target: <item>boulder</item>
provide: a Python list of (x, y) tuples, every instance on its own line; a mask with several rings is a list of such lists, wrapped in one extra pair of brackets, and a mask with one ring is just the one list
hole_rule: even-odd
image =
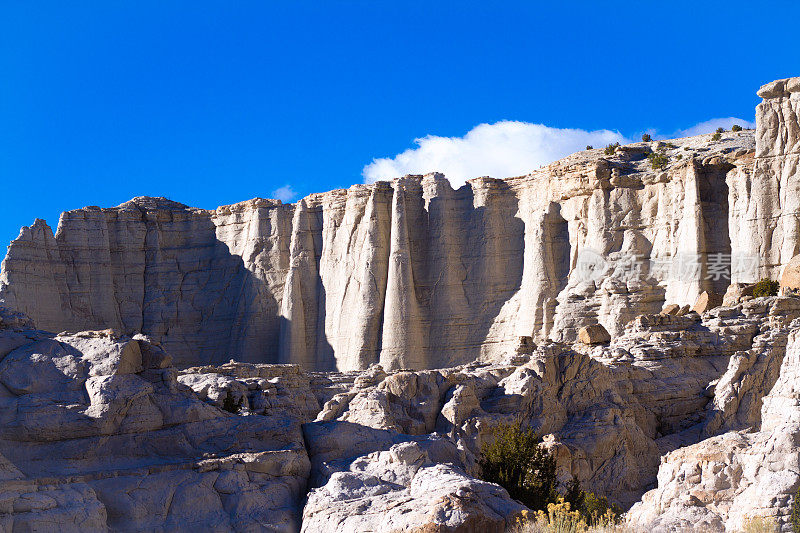
[(676, 314), (678, 316), (683, 316), (690, 312), (691, 310), (691, 306), (687, 304), (683, 306), (682, 306)]
[(722, 305), (726, 307), (734, 306), (742, 301), (746, 297), (752, 297), (755, 284), (737, 283), (731, 283), (728, 287), (722, 301)]
[(722, 296), (713, 292), (705, 291), (700, 294), (692, 308), (692, 310), (700, 314), (704, 313), (712, 309), (721, 305), (723, 300)]
[(780, 280), (780, 287), (783, 288), (794, 290), (800, 289), (800, 255), (796, 255), (787, 263), (783, 270)]
[(660, 313), (662, 315), (678, 315), (682, 307), (677, 304), (669, 304), (664, 307)]
[[(525, 510), (524, 506), (512, 499), (502, 487), (473, 478), (459, 466), (458, 451), (452, 443), (432, 437), (418, 442), (400, 442), (385, 450), (379, 450), (365, 455), (348, 458), (327, 467), (332, 470), (323, 475), (328, 478), (324, 485), (311, 491), (303, 513), (303, 532), (400, 531), (483, 531), (500, 533), (507, 530)], [(306, 435), (316, 434), (313, 430)]]
[(611, 338), (610, 335), (604, 326), (600, 324), (592, 324), (594, 325), (585, 326), (580, 329), (578, 336), (580, 342), (587, 345), (600, 344), (610, 342)]

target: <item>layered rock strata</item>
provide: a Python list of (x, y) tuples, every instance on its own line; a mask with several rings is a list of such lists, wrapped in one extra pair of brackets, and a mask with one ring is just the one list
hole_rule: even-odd
[(163, 350), (143, 338), (128, 338), (110, 330), (59, 336), (31, 329), (29, 324), (9, 324), (4, 317), (0, 324), (0, 481), (0, 528), (4, 531), (32, 531), (253, 530), (282, 532), (297, 531), (310, 464), (301, 436), (302, 403), (294, 410), (275, 410), (268, 416), (239, 417), (207, 404), (177, 380), (177, 374)]
[[(736, 275), (748, 282), (788, 261), (793, 238), (788, 230), (778, 246), (771, 229), (744, 231), (739, 219), (775, 220), (777, 196), (747, 197), (766, 193), (764, 187), (749, 187), (756, 141), (752, 131), (727, 132), (719, 142), (704, 136), (620, 147), (611, 156), (598, 149), (580, 152), (522, 177), (507, 179), (478, 178), (455, 191), (439, 173), (312, 195), (290, 205), (260, 198), (207, 212), (163, 199), (137, 198), (113, 209), (90, 207), (62, 214), (55, 236), (42, 220), (24, 229), (10, 246), (0, 274), (0, 301), (28, 314), (42, 327), (54, 331), (115, 328), (128, 335), (142, 333), (165, 346), (180, 366), (238, 361), (299, 364), (308, 370), (353, 370), (379, 363), (386, 368), (438, 368), (499, 356), (514, 348), (520, 336), (571, 342), (583, 326), (600, 323), (616, 338), (636, 315), (658, 312), (665, 303), (691, 305), (703, 290), (723, 294), (729, 281), (715, 272), (731, 268), (731, 254), (770, 251), (768, 264)], [(769, 119), (770, 99), (759, 108), (760, 124), (775, 124), (779, 137), (792, 119), (790, 98), (783, 97), (782, 114)], [(654, 150), (669, 159), (664, 169), (653, 169), (646, 156)], [(795, 183), (789, 162), (779, 167), (783, 181)], [(759, 129), (758, 142), (765, 146), (769, 137)], [(771, 179), (759, 162), (759, 179)]]
[[(794, 489), (800, 483), (789, 438), (798, 409), (791, 401), (800, 326), (800, 297), (753, 298), (700, 315), (651, 314), (637, 317), (616, 340), (601, 345), (520, 342), (520, 348), (495, 361), (434, 370), (394, 371), (375, 365), (362, 372), (305, 373), (298, 365), (235, 363), (175, 370), (168, 355), (144, 336), (130, 338), (112, 330), (56, 335), (36, 330), (23, 315), (4, 313), (0, 325), (0, 398), (4, 413), (0, 431), (0, 521), (5, 529), (67, 530), (190, 529), (341, 532), (357, 529), (381, 531), (505, 531), (525, 509), (498, 486), (480, 481), (479, 453), (499, 423), (518, 423), (534, 428), (557, 459), (557, 476), (563, 484), (575, 477), (587, 488), (627, 507), (652, 488), (630, 514), (631, 523), (658, 531), (679, 529), (693, 520), (715, 527), (739, 528), (745, 515), (772, 514), (785, 522)], [(715, 450), (729, 450), (716, 460), (721, 466), (702, 472)]]
[[(800, 157), (800, 77), (775, 81), (763, 86), (757, 93), (763, 100), (756, 108), (756, 120), (757, 124), (755, 158), (752, 168), (744, 167), (729, 175), (728, 180), (730, 212), (729, 221), (732, 252), (761, 258), (761, 273), (773, 279), (779, 279), (783, 268), (800, 250), (800, 218), (800, 173), (797, 168)], [(740, 277), (734, 276), (733, 281), (748, 282), (747, 276)]]
[(799, 503), (793, 500), (800, 483), (800, 455), (797, 448), (800, 435), (800, 394), (797, 389), (800, 366), (800, 324), (796, 322), (789, 338), (789, 346), (780, 368), (780, 375), (769, 393), (758, 402), (760, 419), (746, 430), (728, 432), (671, 452), (663, 458), (658, 475), (658, 487), (648, 493), (633, 507), (628, 516), (629, 523), (655, 532), (689, 530), (701, 526), (720, 531), (741, 531), (753, 517), (768, 517), (781, 526), (781, 531), (792, 531), (790, 519), (792, 508)]

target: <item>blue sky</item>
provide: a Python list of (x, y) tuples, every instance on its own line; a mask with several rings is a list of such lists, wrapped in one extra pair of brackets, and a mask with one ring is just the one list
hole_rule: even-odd
[[(646, 130), (667, 136), (709, 119), (730, 116), (752, 121), (757, 87), (770, 80), (800, 74), (800, 49), (796, 29), (800, 8), (797, 2), (394, 2), (171, 2), (148, 1), (0, 2), (0, 177), (1, 181), (0, 241), (7, 243), (38, 216), (55, 226), (59, 212), (88, 205), (112, 206), (138, 195), (159, 195), (206, 209), (258, 196), (291, 198), (376, 178), (373, 159), (388, 158), (388, 168), (397, 168), (395, 156), (425, 143), (462, 137), (482, 123), (496, 126), (476, 129), (469, 142), (456, 139), (471, 158), (463, 172), (481, 174), (480, 152), (490, 153), (494, 143), (552, 142), (551, 130), (530, 128), (534, 124), (594, 132), (598, 140), (610, 134), (633, 139)], [(558, 153), (558, 149), (534, 153), (539, 158)], [(583, 142), (579, 131), (571, 142)]]

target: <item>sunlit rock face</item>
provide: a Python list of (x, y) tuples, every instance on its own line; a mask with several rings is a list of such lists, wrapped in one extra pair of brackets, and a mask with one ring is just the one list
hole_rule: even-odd
[[(797, 165), (800, 160), (800, 77), (770, 82), (757, 92), (764, 99), (756, 108), (756, 119), (757, 123), (755, 160), (753, 166), (742, 168), (742, 173), (730, 173), (728, 181), (730, 192), (730, 216), (731, 240), (734, 252), (760, 257), (762, 264), (761, 273), (774, 279), (779, 279), (783, 266), (800, 251), (800, 220), (797, 215), (800, 210), (800, 172)], [(735, 277), (733, 281), (744, 281)]]
[[(292, 205), (259, 198), (210, 211), (192, 208), (161, 198), (139, 197), (114, 208), (91, 207), (63, 213), (56, 234), (41, 220), (26, 228), (10, 246), (0, 274), (0, 301), (33, 317), (39, 326), (56, 332), (114, 327), (129, 335), (140, 332), (161, 343), (181, 366), (229, 361), (297, 363), (310, 370), (359, 370), (378, 362), (386, 368), (436, 368), (495, 358), (514, 350), (520, 336), (571, 342), (581, 327), (600, 322), (615, 339), (636, 315), (658, 312), (665, 304), (691, 305), (702, 291), (723, 294), (730, 280), (749, 283), (766, 274), (775, 277), (798, 249), (797, 167), (800, 123), (795, 79), (775, 82), (760, 92), (764, 99), (757, 109), (757, 131), (725, 132), (718, 141), (708, 135), (580, 152), (523, 176), (505, 179), (476, 178), (455, 191), (441, 174), (415, 176), (308, 196)], [(663, 168), (654, 168), (647, 156), (655, 151), (667, 157)]]

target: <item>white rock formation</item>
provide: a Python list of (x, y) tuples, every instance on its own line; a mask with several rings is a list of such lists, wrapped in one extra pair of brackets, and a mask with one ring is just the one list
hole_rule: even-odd
[[(756, 108), (756, 148), (754, 166), (742, 166), (728, 175), (730, 215), (729, 224), (733, 254), (761, 257), (762, 266), (759, 273), (778, 280), (783, 266), (800, 251), (800, 222), (797, 217), (800, 207), (800, 173), (797, 168), (800, 157), (800, 78), (790, 78), (772, 82), (762, 87), (757, 94), (764, 99)], [(748, 282), (753, 280), (746, 274), (742, 277), (734, 277), (733, 281)]]
[(157, 346), (105, 331), (56, 336), (15, 324), (11, 330), (5, 315), (0, 328), (0, 529), (4, 531), (56, 531), (227, 530), (298, 531), (300, 511), (310, 468), (299, 426), (305, 420), (289, 410), (276, 410), (268, 416), (234, 416), (204, 402), (176, 380), (177, 373)]
[[(775, 255), (767, 229), (741, 234), (728, 230), (728, 202), (734, 206), (731, 222), (754, 217), (750, 211), (741, 212), (743, 182), (753, 173), (754, 132), (744, 130), (712, 143), (708, 135), (658, 144), (639, 143), (619, 148), (613, 156), (596, 149), (575, 154), (522, 177), (501, 180), (481, 177), (454, 191), (440, 174), (412, 177), (309, 196), (292, 205), (258, 199), (207, 211), (156, 198), (136, 198), (115, 208), (89, 208), (63, 213), (55, 236), (42, 220), (24, 229), (10, 247), (0, 274), (0, 301), (31, 316), (41, 327), (55, 331), (115, 328), (128, 335), (142, 333), (163, 345), (180, 366), (228, 361), (295, 363), (309, 370), (361, 370), (377, 362), (388, 369), (445, 367), (502, 355), (515, 348), (519, 336), (572, 341), (581, 327), (599, 322), (615, 337), (622, 335), (625, 324), (639, 314), (658, 312), (665, 303), (692, 304), (702, 290), (724, 293), (728, 280), (715, 278), (713, 265), (729, 266), (731, 252), (771, 250), (769, 271), (789, 260), (790, 250)], [(653, 170), (646, 156), (655, 148), (670, 159), (665, 169)], [(779, 206), (765, 205), (773, 197), (765, 197), (757, 213), (767, 221)], [(793, 184), (794, 176), (787, 165), (781, 174)], [(760, 272), (739, 275), (752, 282)]]
[(800, 455), (797, 450), (800, 432), (800, 321), (796, 321), (789, 339), (789, 346), (781, 365), (780, 376), (769, 394), (763, 398), (760, 421), (750, 428), (761, 428), (753, 433), (746, 430), (726, 433), (674, 451), (664, 457), (658, 474), (658, 488), (645, 494), (641, 502), (634, 506), (628, 517), (631, 523), (655, 532), (688, 529), (704, 524), (716, 530), (741, 531), (748, 518), (757, 516), (774, 517), (784, 531), (792, 531), (789, 519), (795, 493), (800, 485)]
[(585, 487), (628, 506), (654, 485), (663, 454), (659, 488), (634, 507), (631, 519), (648, 527), (672, 527), (686, 520), (739, 527), (744, 507), (756, 513), (771, 509), (785, 517), (798, 474), (788, 473), (779, 485), (765, 473), (706, 481), (703, 490), (727, 483), (730, 491), (687, 503), (677, 499), (692, 481), (674, 474), (703, 463), (718, 445), (734, 442), (730, 457), (757, 454), (757, 465), (784, 464), (792, 473), (790, 443), (766, 446), (745, 428), (787, 435), (800, 409), (789, 401), (800, 344), (800, 297), (773, 297), (752, 299), (702, 315), (640, 315), (614, 342), (597, 346), (521, 343), (520, 351), (501, 361), (425, 371), (387, 371), (376, 365), (363, 372), (308, 374), (297, 366), (238, 363), (174, 370), (167, 355), (144, 338), (130, 339), (110, 330), (57, 336), (34, 330), (24, 316), (4, 314), (0, 336), (0, 404), (0, 494), (0, 524), (7, 528), (96, 530), (213, 528), (282, 531), (424, 531), (441, 529), (503, 531), (523, 510), (502, 488), (477, 480), (479, 447), (492, 438), (496, 424), (518, 422), (536, 429), (556, 457), (561, 482), (577, 477)]
[[(301, 529), (301, 510), (312, 471), (307, 448), (313, 453), (314, 479), (325, 485), (310, 495), (302, 525), (305, 531), (422, 530), (427, 526), (466, 532), (481, 527), (500, 532), (525, 508), (499, 486), (477, 480), (467, 474), (455, 445), (445, 438), (430, 436), (419, 438), (343, 423), (309, 424), (303, 437), (300, 424), (311, 422), (321, 408), (316, 394), (325, 397), (332, 381), (319, 375), (314, 380), (294, 365), (259, 365), (236, 363), (176, 371), (162, 350), (143, 338), (131, 339), (110, 330), (54, 335), (32, 329), (29, 319), (0, 310), (0, 531), (254, 531), (295, 532)], [(355, 379), (361, 387), (385, 376), (371, 374)], [(220, 404), (237, 413), (221, 411)], [(228, 394), (234, 401), (225, 405)]]
[[(36, 330), (27, 316), (0, 308), (0, 530), (9, 531), (205, 530), (292, 531), (503, 531), (523, 509), (502, 488), (479, 480), (478, 454), (500, 423), (519, 422), (536, 430), (556, 457), (560, 481), (577, 477), (583, 486), (632, 508), (628, 522), (654, 532), (700, 527), (737, 530), (749, 515), (775, 515), (784, 530), (800, 477), (797, 440), (800, 433), (800, 296), (785, 289), (778, 297), (754, 298), (715, 272), (733, 267), (734, 282), (777, 276), (798, 251), (798, 159), (800, 155), (800, 77), (762, 87), (756, 133), (741, 132), (619, 147), (613, 155), (583, 151), (523, 177), (500, 180), (480, 178), (455, 191), (437, 174), (310, 196), (293, 205), (258, 199), (206, 212), (163, 199), (138, 198), (112, 209), (89, 208), (63, 213), (56, 235), (39, 220), (11, 244), (0, 274), (0, 299), (61, 334)], [(582, 327), (600, 323), (612, 339), (599, 344), (572, 343)], [(688, 309), (702, 291), (726, 297), (723, 305), (699, 314)], [(669, 157), (666, 168), (654, 170), (645, 157), (653, 149)]]
[(303, 514), (303, 532), (348, 533), (352, 531), (392, 532), (397, 531), (472, 531), (505, 532), (525, 507), (510, 498), (505, 490), (496, 485), (477, 480), (465, 473), (458, 449), (450, 440), (434, 436), (417, 439), (348, 422), (325, 422), (305, 426), (305, 435), (313, 461), (312, 483), (318, 487), (311, 490)]

